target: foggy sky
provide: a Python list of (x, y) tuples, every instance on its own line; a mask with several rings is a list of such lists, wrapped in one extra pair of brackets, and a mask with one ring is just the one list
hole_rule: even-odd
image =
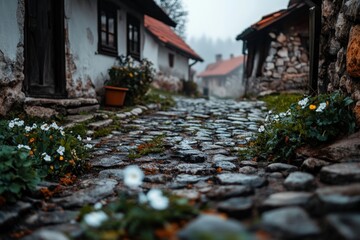
[(289, 0), (182, 0), (184, 7), (188, 12), (188, 21), (186, 27), (187, 39), (192, 38), (198, 38), (205, 36), (215, 39), (220, 38), (224, 40), (229, 38), (233, 39), (247, 27), (261, 19), (262, 16), (287, 7)]

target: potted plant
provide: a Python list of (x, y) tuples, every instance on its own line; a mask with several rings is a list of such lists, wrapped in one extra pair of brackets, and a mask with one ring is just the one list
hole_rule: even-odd
[[(136, 62), (129, 56), (119, 56), (118, 64), (113, 66), (109, 69), (109, 73), (110, 79), (105, 82), (105, 104), (111, 106), (121, 106), (125, 104), (127, 105), (131, 105), (139, 102), (149, 89), (150, 85), (154, 78), (154, 70), (151, 62), (145, 59)], [(111, 96), (115, 94), (118, 96)]]

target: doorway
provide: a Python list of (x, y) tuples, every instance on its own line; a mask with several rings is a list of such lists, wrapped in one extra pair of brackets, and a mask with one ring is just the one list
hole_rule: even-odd
[(60, 98), (66, 97), (65, 84), (65, 55), (64, 32), (64, 0), (26, 0), (25, 42), (25, 91), (28, 96), (35, 97)]

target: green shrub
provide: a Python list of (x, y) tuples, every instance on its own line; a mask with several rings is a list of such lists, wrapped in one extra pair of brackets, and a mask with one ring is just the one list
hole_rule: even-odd
[(183, 86), (182, 93), (187, 96), (194, 97), (198, 97), (200, 95), (198, 91), (198, 86), (194, 81), (190, 81), (190, 80), (187, 81), (183, 79), (181, 81)]
[(300, 94), (283, 93), (281, 94), (273, 94), (269, 95), (259, 98), (260, 100), (265, 101), (268, 109), (278, 113), (287, 111), (293, 103), (299, 101), (304, 96)]
[(119, 64), (109, 69), (109, 74), (110, 78), (105, 84), (109, 86), (113, 86), (127, 88), (130, 90), (126, 93), (125, 104), (128, 105), (138, 104), (143, 98), (148, 91), (152, 82), (154, 78), (155, 71), (151, 62), (146, 59), (136, 62), (130, 57), (120, 56), (119, 59)]
[(297, 148), (306, 144), (313, 146), (317, 146), (337, 138), (343, 135), (353, 133), (356, 127), (355, 118), (352, 109), (353, 100), (349, 97), (345, 96), (338, 91), (331, 94), (324, 94), (313, 97), (306, 97), (296, 103), (292, 104), (289, 110), (278, 114), (274, 114), (270, 111), (265, 120), (265, 124), (260, 127), (255, 141), (251, 143), (254, 154), (264, 159), (273, 160), (288, 160), (294, 157)]
[(12, 202), (21, 197), (23, 193), (28, 191), (35, 190), (35, 188), (40, 181), (40, 177), (34, 167), (35, 162), (31, 160), (29, 154), (29, 150), (25, 148), (12, 146), (0, 145), (0, 196), (4, 198), (9, 202)]
[(85, 159), (87, 152), (87, 148), (93, 147), (89, 144), (85, 144), (80, 136), (75, 136), (69, 132), (60, 127), (54, 122), (50, 124), (44, 123), (39, 124), (33, 123), (28, 125), (22, 120), (17, 118), (9, 121), (0, 121), (0, 145), (7, 145), (17, 147), (21, 149), (27, 149), (31, 160), (41, 177), (45, 177), (56, 180), (69, 173), (78, 174), (86, 167)]

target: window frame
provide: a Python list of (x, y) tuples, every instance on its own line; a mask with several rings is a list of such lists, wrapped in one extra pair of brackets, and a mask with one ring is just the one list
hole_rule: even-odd
[[(141, 42), (141, 37), (140, 20), (134, 16), (128, 13), (127, 16), (127, 33), (126, 37), (127, 41), (127, 55), (130, 56), (135, 59), (140, 60), (141, 56), (141, 48), (140, 50)], [(134, 39), (135, 32), (134, 29), (137, 28), (137, 39)], [(133, 39), (130, 39), (130, 35), (131, 37)], [(135, 50), (137, 49), (138, 51)]]
[[(113, 4), (103, 0), (98, 0), (98, 52), (101, 54), (113, 56), (118, 56), (118, 24), (117, 22), (118, 18), (117, 9), (116, 5)], [(103, 12), (105, 12), (106, 22), (106, 29), (105, 32), (102, 28), (102, 22)], [(110, 31), (109, 26), (109, 21), (110, 19), (114, 19), (113, 28), (113, 32)], [(109, 41), (109, 36), (110, 36), (113, 35), (114, 46), (108, 45)], [(102, 33), (106, 33), (106, 44), (103, 43), (102, 38)]]
[(172, 68), (174, 67), (175, 61), (175, 54), (171, 53), (169, 53), (168, 56), (169, 67)]

